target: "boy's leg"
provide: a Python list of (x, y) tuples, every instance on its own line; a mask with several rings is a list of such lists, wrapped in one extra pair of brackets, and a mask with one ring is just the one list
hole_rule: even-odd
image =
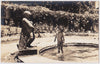
[(29, 40), (26, 45), (27, 47), (31, 47), (31, 42), (32, 44), (33, 40), (32, 38), (29, 38)]
[(34, 41), (35, 37), (34, 33), (31, 33), (33, 34), (29, 36), (27, 42), (27, 47), (31, 47), (31, 43)]
[(60, 46), (58, 46), (58, 53), (60, 53)]
[(58, 53), (60, 53), (60, 45), (58, 41)]
[(63, 43), (61, 43), (61, 50), (63, 54)]
[(19, 43), (20, 44), (16, 46), (19, 48), (17, 49), (22, 50), (26, 49), (26, 38), (21, 32)]

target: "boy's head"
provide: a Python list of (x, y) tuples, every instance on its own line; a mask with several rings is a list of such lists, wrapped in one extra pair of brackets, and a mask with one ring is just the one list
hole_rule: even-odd
[(23, 13), (25, 18), (30, 18), (31, 14), (32, 15), (30, 11), (24, 11), (24, 13)]
[(57, 28), (59, 29), (58, 32), (63, 32), (63, 28), (64, 27), (60, 26)]

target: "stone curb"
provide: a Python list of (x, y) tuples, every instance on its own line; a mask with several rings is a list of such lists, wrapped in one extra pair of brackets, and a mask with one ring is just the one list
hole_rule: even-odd
[[(100, 46), (98, 44), (90, 43), (66, 43), (65, 42), (64, 47), (71, 46), (85, 46), (98, 48)], [(49, 45), (51, 46), (47, 46), (39, 50), (39, 54), (40, 54), (45, 51), (49, 49), (52, 49), (57, 47), (57, 45)]]

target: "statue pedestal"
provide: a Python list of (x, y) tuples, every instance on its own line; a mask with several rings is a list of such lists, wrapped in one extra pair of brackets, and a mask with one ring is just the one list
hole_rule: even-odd
[(33, 55), (39, 53), (37, 51), (37, 47), (35, 46), (33, 47), (31, 47), (24, 50), (19, 51), (18, 56), (27, 55)]

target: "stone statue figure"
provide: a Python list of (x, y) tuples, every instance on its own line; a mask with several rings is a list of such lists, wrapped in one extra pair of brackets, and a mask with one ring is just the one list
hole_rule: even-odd
[(32, 22), (31, 20), (30, 22), (30, 18), (31, 14), (29, 11), (24, 11), (24, 16), (25, 16), (22, 20), (22, 28), (20, 36), (19, 44), (17, 46), (19, 50), (24, 50), (28, 48), (26, 47), (32, 47), (31, 44), (35, 38), (34, 32), (34, 28)]

